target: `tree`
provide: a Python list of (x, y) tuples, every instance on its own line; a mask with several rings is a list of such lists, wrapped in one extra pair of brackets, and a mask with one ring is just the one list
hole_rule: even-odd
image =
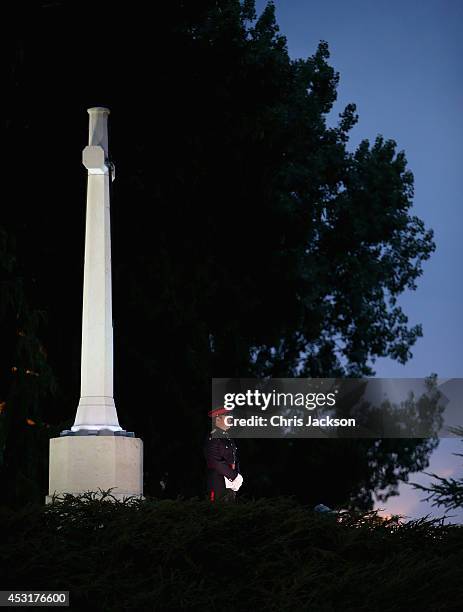
[(46, 358), (46, 352), (39, 338), (45, 314), (31, 307), (27, 294), (26, 285), (20, 272), (14, 250), (14, 242), (1, 227), (0, 230), (0, 328), (2, 332), (0, 395), (0, 485), (4, 491), (3, 500), (11, 502), (24, 502), (31, 499), (40, 500), (48, 451), (48, 437), (47, 424), (43, 422), (42, 413), (43, 404), (55, 390), (56, 382)]
[[(449, 510), (453, 510), (463, 507), (463, 478), (458, 479), (441, 477), (433, 473), (424, 472), (438, 481), (426, 486), (416, 483), (411, 483), (414, 488), (430, 494), (422, 501), (432, 501), (432, 506), (443, 507)], [(453, 428), (453, 432), (457, 435), (463, 435), (463, 427)], [(463, 453), (453, 453), (454, 455), (463, 457)]]
[[(87, 31), (85, 3), (58, 2), (22, 8), (23, 35), (14, 37), (11, 65), (16, 66), (10, 108), (16, 113), (18, 100), (35, 99), (19, 132), (22, 138), (10, 141), (12, 154), (27, 150), (35, 163), (28, 168), (31, 183), (19, 185), (19, 199), (25, 203), (46, 192), (47, 225), (40, 223), (44, 211), (29, 205), (26, 215), (9, 210), (10, 223), (18, 229), (21, 257), (33, 253), (33, 275), (40, 279), (36, 303), (50, 315), (49, 354), (63, 393), (47, 406), (45, 416), (57, 424), (75, 413), (78, 391), (85, 176), (80, 171), (78, 153), (85, 144), (87, 126), (83, 108), (101, 103), (111, 107), (111, 151), (117, 167), (113, 201), (113, 268), (116, 400), (121, 422), (144, 438), (147, 491), (155, 492), (162, 472), (168, 471), (170, 493), (198, 494), (203, 466), (198, 446), (205, 428), (211, 376), (359, 376), (373, 373), (369, 362), (386, 355), (405, 364), (422, 329), (410, 326), (396, 299), (406, 288), (413, 289), (434, 247), (431, 231), (412, 213), (413, 177), (395, 142), (379, 136), (372, 145), (364, 140), (353, 154), (347, 147), (349, 132), (358, 120), (354, 103), (344, 109), (335, 128), (326, 124), (335, 99), (339, 76), (329, 64), (329, 50), (326, 41), (307, 59), (290, 60), (270, 2), (257, 20), (252, 0), (200, 0), (194, 3), (172, 0), (157, 4), (156, 35), (148, 14), (92, 2), (92, 17), (107, 29), (101, 69), (92, 70), (82, 54), (81, 33)], [(50, 191), (48, 165), (56, 156), (56, 142), (49, 139), (50, 129), (59, 141), (59, 168)], [(267, 461), (267, 470), (277, 478), (281, 465), (292, 462), (289, 446), (273, 456), (284, 455), (285, 461)], [(399, 451), (397, 461), (413, 467), (408, 462), (418, 441)], [(376, 486), (357, 471), (352, 477), (352, 486)], [(258, 444), (245, 450), (250, 458), (260, 453)], [(314, 460), (306, 445), (303, 462)], [(182, 456), (193, 457), (186, 472)], [(62, 194), (68, 195), (64, 216)]]

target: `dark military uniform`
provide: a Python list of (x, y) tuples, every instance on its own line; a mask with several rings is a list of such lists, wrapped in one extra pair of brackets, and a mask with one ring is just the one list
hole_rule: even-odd
[(219, 428), (215, 428), (207, 437), (204, 447), (204, 453), (207, 465), (207, 497), (212, 501), (219, 499), (227, 501), (234, 501), (236, 494), (232, 489), (226, 488), (224, 477), (228, 478), (231, 482), (235, 479), (239, 472), (239, 466), (237, 454), (237, 446), (233, 439), (229, 437), (228, 432)]

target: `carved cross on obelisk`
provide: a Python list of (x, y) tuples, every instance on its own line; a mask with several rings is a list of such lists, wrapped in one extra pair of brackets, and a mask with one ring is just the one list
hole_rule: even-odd
[(106, 108), (96, 107), (89, 109), (89, 143), (83, 152), (83, 163), (88, 171), (84, 277), (82, 331), (81, 374), (81, 395), (72, 431), (86, 430), (102, 430), (121, 431), (113, 397), (113, 340), (112, 305), (110, 218), (110, 181), (113, 177), (114, 168), (109, 160), (108, 149), (108, 116), (110, 111)]

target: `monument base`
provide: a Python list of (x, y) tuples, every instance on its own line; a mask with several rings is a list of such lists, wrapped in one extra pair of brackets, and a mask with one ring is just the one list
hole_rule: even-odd
[(76, 495), (91, 491), (99, 493), (99, 489), (105, 491), (111, 488), (110, 493), (117, 499), (123, 499), (132, 496), (143, 498), (143, 443), (140, 438), (110, 435), (106, 436), (65, 436), (50, 439), (49, 494), (46, 498), (46, 503), (51, 503), (53, 493), (60, 495), (67, 493)]

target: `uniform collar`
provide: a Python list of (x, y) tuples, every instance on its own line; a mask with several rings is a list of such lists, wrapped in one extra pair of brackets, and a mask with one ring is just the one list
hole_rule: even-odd
[(220, 428), (216, 427), (217, 428), (212, 429), (211, 433), (219, 436), (229, 438), (229, 436), (228, 431), (226, 431)]

